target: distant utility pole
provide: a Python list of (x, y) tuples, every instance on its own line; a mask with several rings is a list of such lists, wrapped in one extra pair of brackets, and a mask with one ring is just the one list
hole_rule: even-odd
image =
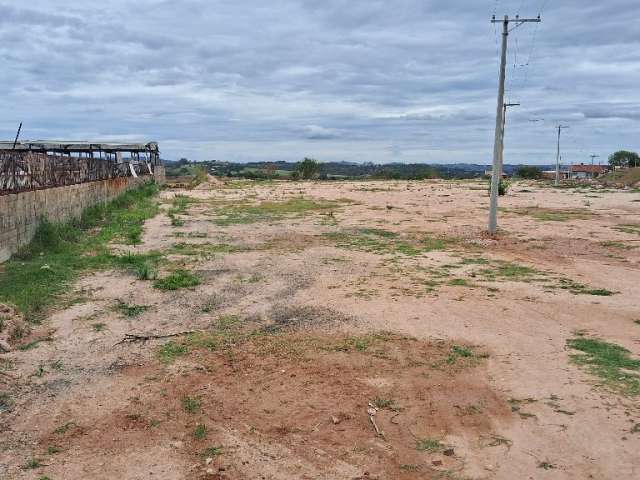
[(560, 141), (561, 133), (562, 129), (570, 128), (567, 126), (559, 124), (557, 127), (558, 131), (557, 144), (556, 170), (555, 181), (555, 186), (559, 186), (560, 172)]
[(590, 155), (591, 161), (591, 165), (592, 167), (591, 172), (591, 176), (592, 180), (595, 176), (594, 173), (594, 159), (599, 157), (601, 156), (597, 155), (591, 154), (593, 155)]
[(506, 14), (503, 20), (498, 20), (494, 15), (491, 21), (493, 23), (503, 23), (502, 44), (502, 50), (500, 72), (495, 132), (493, 162), (492, 170), (490, 203), (489, 224), (489, 234), (494, 235), (497, 231), (497, 216), (499, 187), (502, 174), (502, 157), (504, 145), (504, 130), (506, 110), (504, 99), (508, 37), (510, 31), (509, 26), (510, 23), (516, 24), (512, 30), (527, 22), (541, 22), (540, 15), (535, 19), (522, 19), (517, 16), (511, 20)]

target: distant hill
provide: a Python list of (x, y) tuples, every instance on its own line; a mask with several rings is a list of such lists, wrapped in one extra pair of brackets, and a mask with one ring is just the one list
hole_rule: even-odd
[[(484, 176), (485, 171), (490, 170), (492, 165), (476, 164), (419, 164), (395, 163), (385, 164), (361, 163), (343, 161), (339, 162), (321, 162), (321, 177), (329, 179), (362, 178), (418, 179), (427, 178), (476, 178)], [(203, 166), (213, 175), (231, 177), (259, 178), (272, 177), (288, 178), (297, 167), (297, 162), (253, 162), (241, 163), (213, 160), (198, 162), (190, 162), (183, 159), (179, 161), (164, 161), (167, 168), (167, 175), (172, 176), (188, 175), (194, 166)], [(504, 172), (512, 176), (521, 165), (504, 165)], [(542, 165), (541, 169), (551, 169), (556, 167)]]

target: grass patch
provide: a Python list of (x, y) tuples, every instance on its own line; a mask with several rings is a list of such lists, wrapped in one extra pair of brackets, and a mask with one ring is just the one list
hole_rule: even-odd
[(519, 265), (511, 262), (499, 261), (492, 265), (491, 267), (479, 270), (479, 274), (490, 280), (499, 279), (503, 279), (517, 281), (528, 281), (541, 273), (530, 267)]
[(593, 338), (579, 337), (567, 341), (567, 346), (582, 353), (570, 355), (572, 362), (587, 368), (589, 372), (601, 378), (604, 384), (621, 393), (634, 396), (640, 394), (640, 360), (631, 358), (630, 351), (621, 346), (598, 339)]
[(69, 422), (59, 427), (54, 430), (54, 433), (59, 435), (63, 435), (69, 431), (71, 429), (76, 427), (77, 425), (73, 422)]
[(3, 269), (0, 273), (0, 302), (13, 304), (29, 321), (36, 322), (43, 318), (47, 309), (63, 294), (68, 291), (68, 287), (80, 274), (89, 271), (117, 267), (128, 268), (157, 255), (143, 256), (120, 256), (112, 254), (107, 245), (114, 241), (136, 244), (140, 242), (144, 222), (158, 213), (157, 203), (153, 198), (159, 189), (155, 184), (149, 184), (125, 193), (108, 204), (94, 206), (84, 211), (81, 217), (62, 224), (45, 222), (40, 225), (31, 243), (22, 249), (11, 259), (3, 264)]
[(22, 467), (24, 471), (25, 470), (35, 469), (41, 467), (42, 465), (39, 460), (40, 459), (35, 458), (31, 458), (33, 459), (28, 460), (26, 464)]
[(550, 221), (561, 222), (575, 220), (588, 220), (592, 218), (594, 214), (586, 209), (557, 209), (534, 207), (530, 207), (528, 208), (514, 208), (510, 209), (506, 208), (503, 211), (516, 214), (529, 216), (540, 221)]
[(402, 237), (397, 234), (383, 230), (366, 228), (354, 230), (328, 233), (322, 236), (336, 243), (336, 247), (351, 250), (356, 250), (383, 255), (384, 254), (396, 254), (413, 257), (429, 252), (445, 250), (453, 245), (456, 241), (450, 238), (436, 237), (426, 234)]
[(136, 317), (147, 311), (151, 307), (144, 305), (130, 305), (124, 302), (120, 302), (115, 306), (115, 310), (125, 317), (129, 317), (131, 318)]
[(191, 414), (197, 413), (201, 408), (201, 399), (194, 397), (185, 397), (182, 401), (182, 406), (185, 411)]
[(223, 226), (241, 224), (248, 224), (260, 222), (268, 222), (277, 221), (290, 216), (296, 217), (303, 216), (314, 211), (322, 211), (336, 209), (342, 204), (337, 201), (317, 201), (301, 198), (295, 198), (280, 202), (265, 201), (258, 204), (241, 204), (227, 205), (217, 210), (218, 217), (213, 221), (218, 225)]
[(183, 356), (189, 352), (187, 346), (173, 342), (174, 341), (169, 341), (158, 349), (157, 355), (162, 362), (168, 364), (173, 362), (179, 357)]
[(472, 257), (468, 258), (464, 258), (460, 263), (462, 265), (486, 265), (490, 263), (486, 258), (478, 257)]
[(439, 440), (426, 438), (428, 439), (418, 439), (416, 442), (416, 450), (423, 452), (433, 453), (438, 452), (444, 449), (444, 446)]
[(375, 397), (370, 403), (379, 409), (388, 409), (396, 411), (400, 410), (396, 403), (393, 399), (388, 399), (379, 397)]
[(240, 247), (228, 244), (218, 244), (204, 243), (200, 244), (192, 243), (175, 243), (167, 253), (190, 256), (213, 254), (226, 254), (244, 251), (244, 249)]
[(613, 227), (613, 228), (618, 231), (625, 233), (633, 234), (636, 235), (640, 235), (640, 224), (623, 224)]
[(184, 226), (184, 220), (177, 215), (186, 214), (188, 208), (190, 204), (197, 203), (199, 202), (199, 200), (188, 196), (177, 194), (172, 200), (171, 207), (168, 209), (167, 214), (171, 221), (171, 225), (177, 227)]
[(193, 433), (193, 437), (197, 440), (203, 440), (207, 435), (207, 430), (206, 425), (202, 424), (198, 424), (195, 429)]
[(391, 333), (382, 332), (378, 333), (356, 336), (352, 336), (342, 339), (338, 342), (329, 346), (328, 350), (334, 351), (349, 352), (355, 351), (362, 352), (366, 352), (370, 347), (379, 342), (383, 342), (393, 338)]
[(166, 290), (177, 290), (183, 288), (187, 288), (194, 287), (200, 284), (200, 279), (189, 271), (182, 269), (180, 269), (173, 272), (166, 277), (156, 280), (153, 285), (155, 289)]
[(241, 320), (240, 317), (233, 315), (226, 315), (221, 317), (213, 324), (211, 331), (194, 333), (188, 337), (187, 341), (190, 346), (197, 348), (204, 348), (210, 351), (215, 351), (232, 346), (245, 340), (256, 333), (242, 333), (238, 328)]
[(92, 325), (92, 326), (95, 332), (99, 332), (98, 333), (103, 331), (106, 330), (106, 326), (107, 327), (105, 323), (96, 323)]
[(598, 288), (595, 289), (568, 279), (560, 279), (560, 288), (567, 290), (576, 295), (580, 295), (582, 294), (586, 295), (603, 296), (611, 296), (616, 293), (606, 289)]
[(204, 450), (200, 455), (204, 458), (210, 458), (215, 457), (222, 454), (223, 452), (223, 447), (221, 446), (213, 446), (215, 447), (210, 447)]

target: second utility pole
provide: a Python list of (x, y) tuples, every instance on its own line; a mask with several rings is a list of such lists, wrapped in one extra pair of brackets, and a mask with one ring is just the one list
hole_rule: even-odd
[(539, 15), (537, 19), (521, 19), (517, 16), (510, 20), (506, 14), (503, 20), (497, 20), (494, 15), (492, 19), (492, 23), (503, 23), (502, 50), (500, 72), (495, 134), (490, 198), (489, 227), (489, 234), (494, 235), (497, 231), (497, 215), (499, 188), (502, 174), (504, 131), (504, 122), (505, 116), (504, 97), (506, 72), (507, 49), (509, 30), (509, 23), (516, 23), (514, 29), (526, 22), (541, 22)]
[(563, 129), (569, 128), (569, 126), (565, 126), (560, 124), (557, 127), (558, 131), (557, 144), (556, 170), (555, 179), (555, 186), (559, 186), (560, 174), (560, 140), (562, 128)]

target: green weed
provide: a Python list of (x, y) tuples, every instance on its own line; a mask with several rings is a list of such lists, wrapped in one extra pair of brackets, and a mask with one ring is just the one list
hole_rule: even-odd
[(455, 239), (447, 238), (434, 237), (428, 234), (402, 237), (396, 234), (382, 230), (370, 229), (358, 229), (360, 230), (335, 232), (322, 235), (326, 238), (336, 242), (336, 247), (352, 250), (356, 250), (379, 254), (398, 254), (413, 257), (427, 252), (445, 250), (455, 243)]
[(23, 467), (24, 470), (35, 469), (41, 467), (42, 465), (39, 460), (40, 459), (35, 458), (31, 458), (33, 459), (28, 460), (26, 464)]
[(197, 276), (186, 270), (180, 269), (173, 272), (166, 277), (156, 280), (153, 285), (155, 289), (166, 290), (177, 290), (183, 288), (187, 288), (194, 287), (200, 284), (200, 280)]
[(192, 414), (196, 413), (200, 411), (201, 405), (201, 399), (194, 397), (184, 397), (182, 403), (183, 409), (187, 412)]
[(430, 439), (420, 439), (416, 441), (416, 448), (418, 451), (432, 453), (438, 452), (442, 450), (445, 446), (438, 440), (434, 439)]
[(222, 226), (241, 224), (248, 224), (260, 222), (271, 222), (280, 220), (286, 217), (295, 216), (302, 216), (314, 211), (320, 211), (334, 209), (339, 207), (341, 203), (337, 201), (317, 201), (301, 198), (295, 198), (280, 202), (267, 201), (257, 204), (246, 204), (227, 205), (217, 210), (218, 217), (213, 222)]
[(631, 234), (640, 235), (640, 224), (621, 224), (623, 225), (618, 225), (614, 227), (613, 228), (618, 231)]
[(575, 282), (571, 280), (563, 278), (559, 280), (560, 284), (560, 288), (567, 290), (576, 295), (585, 294), (583, 295), (606, 296), (611, 296), (616, 293), (605, 289), (596, 289), (590, 288), (582, 284)]
[(570, 355), (571, 360), (575, 363), (585, 367), (593, 374), (601, 378), (605, 385), (621, 393), (634, 396), (640, 394), (640, 360), (632, 359), (629, 350), (621, 346), (593, 338), (580, 337), (566, 341), (569, 347), (583, 353)]
[(121, 301), (120, 300), (116, 306), (115, 305), (115, 310), (124, 316), (129, 317), (136, 317), (147, 311), (151, 307), (144, 305), (130, 305)]
[(188, 348), (184, 345), (178, 344), (172, 341), (170, 341), (158, 348), (158, 356), (162, 362), (167, 364), (171, 363), (180, 357), (188, 353)]
[(201, 454), (202, 457), (206, 458), (210, 458), (215, 457), (222, 454), (223, 452), (223, 448), (222, 446), (219, 446), (215, 447), (210, 447), (204, 450)]
[(76, 427), (77, 425), (73, 422), (69, 422), (59, 427), (54, 430), (54, 433), (59, 435), (63, 435), (69, 431), (71, 429)]
[(194, 438), (198, 440), (203, 440), (207, 435), (207, 429), (205, 425), (203, 424), (198, 424), (195, 429), (193, 433)]
[(529, 216), (540, 221), (556, 221), (561, 222), (575, 220), (587, 220), (592, 218), (593, 213), (586, 209), (557, 209), (534, 207), (524, 208), (502, 209), (506, 212)]
[(389, 399), (377, 397), (375, 397), (371, 402), (376, 408), (381, 409), (387, 409), (396, 410), (397, 408), (394, 400), (393, 399)]

